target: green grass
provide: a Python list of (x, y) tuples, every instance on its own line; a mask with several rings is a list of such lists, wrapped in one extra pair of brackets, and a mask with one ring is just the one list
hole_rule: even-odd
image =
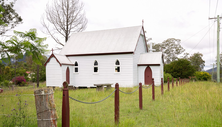
[[(222, 84), (219, 84), (211, 82), (193, 82), (180, 86), (171, 88), (169, 92), (167, 90), (167, 85), (164, 85), (164, 95), (161, 95), (160, 87), (155, 87), (156, 100), (152, 102), (152, 89), (143, 89), (143, 110), (139, 110), (139, 104), (138, 91), (129, 95), (120, 92), (120, 122), (119, 126), (124, 127), (135, 126), (142, 127), (150, 126), (148, 127), (161, 126), (168, 127), (176, 126), (180, 127), (195, 126), (204, 126), (209, 127), (222, 126)], [(83, 104), (70, 99), (70, 126), (104, 127), (115, 126), (114, 121), (114, 94), (109, 99), (97, 104)], [(19, 93), (24, 94), (33, 94), (35, 90), (31, 87), (29, 88), (20, 88), (15, 91), (6, 91), (0, 95), (0, 114), (10, 114), (15, 106), (18, 100), (15, 94)], [(70, 90), (69, 95), (74, 98), (80, 100), (87, 102), (99, 101), (109, 95), (115, 89), (113, 88), (110, 90), (102, 92), (98, 92), (94, 89), (86, 89)], [(35, 103), (34, 96), (24, 95), (22, 96), (22, 101), (27, 101), (28, 105), (26, 112), (30, 126), (37, 126)], [(54, 95), (57, 112), (59, 117), (57, 122), (59, 127), (61, 124), (62, 96), (62, 92), (59, 88), (54, 91)], [(136, 88), (119, 88), (123, 91), (130, 92), (136, 89)], [(3, 119), (0, 119), (0, 127), (2, 123)]]

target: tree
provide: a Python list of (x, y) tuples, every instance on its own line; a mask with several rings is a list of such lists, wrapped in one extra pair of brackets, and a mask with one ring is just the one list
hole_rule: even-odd
[(179, 59), (177, 60), (176, 60), (170, 63), (171, 64), (166, 64), (164, 67), (164, 71), (167, 73), (171, 74), (174, 78), (188, 78), (189, 76), (193, 76), (195, 72), (195, 70), (194, 66), (191, 65), (191, 62), (185, 59)]
[(2, 21), (1, 17), (2, 19), (3, 15), (1, 13), (4, 13), (6, 11), (2, 8), (1, 4), (0, 7), (0, 25), (4, 25), (6, 24)]
[(189, 61), (190, 59), (191, 65), (193, 65), (194, 66), (196, 71), (202, 71), (205, 65), (205, 61), (202, 59), (203, 55), (204, 54), (202, 54), (198, 52), (199, 53), (194, 53), (191, 57), (190, 55)]
[[(80, 32), (84, 30), (85, 30), (87, 23), (88, 22), (83, 11), (83, 7), (84, 7), (83, 3), (80, 3), (79, 5), (79, 0), (56, 0), (52, 3), (51, 7), (48, 3), (45, 12), (45, 17), (42, 18), (42, 24), (46, 30), (46, 34), (47, 32), (55, 41), (57, 43), (61, 46), (64, 46), (64, 42), (63, 44), (58, 38), (58, 35), (62, 35), (65, 39), (65, 41), (66, 43), (71, 33), (76, 32)], [(48, 22), (45, 21), (46, 18)]]
[(3, 16), (0, 16), (0, 20), (6, 24), (1, 24), (0, 22), (0, 35), (1, 35), (17, 26), (18, 24), (22, 23), (22, 19), (13, 8), (15, 3), (15, 1), (13, 2), (7, 2), (6, 4), (5, 0), (0, 0), (0, 5), (1, 5), (0, 9), (1, 7), (5, 10), (0, 14)]
[(169, 63), (178, 59), (178, 55), (179, 55), (185, 51), (185, 50), (180, 44), (181, 39), (180, 41), (180, 39), (170, 38), (166, 40), (161, 43), (155, 44), (153, 47), (154, 50), (155, 48), (157, 52), (160, 51), (162, 51), (164, 56), (164, 59), (165, 63), (169, 64)]
[[(41, 55), (47, 51), (46, 49), (48, 45), (43, 44), (43, 40), (44, 41), (47, 39), (45, 38), (41, 38), (37, 37), (37, 34), (36, 29), (31, 29), (27, 32), (24, 32), (14, 31), (14, 34), (18, 36), (12, 36), (10, 40), (8, 40), (5, 42), (0, 42), (0, 54), (2, 58), (6, 58), (6, 56), (9, 58), (7, 58), (10, 62), (11, 58), (11, 55), (15, 56), (16, 59), (22, 58), (25, 53), (28, 56), (32, 56), (32, 60), (39, 65), (40, 63), (41, 65), (41, 59), (43, 56)], [(37, 87), (38, 85), (38, 79), (37, 81)], [(15, 65), (15, 70), (16, 68), (16, 63)], [(16, 73), (16, 69), (15, 72)], [(16, 74), (14, 75), (16, 76)]]

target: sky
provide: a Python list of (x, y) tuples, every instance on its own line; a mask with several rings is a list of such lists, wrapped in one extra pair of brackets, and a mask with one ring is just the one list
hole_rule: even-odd
[[(185, 51), (191, 55), (198, 52), (203, 54), (203, 60), (205, 60), (205, 70), (212, 68), (214, 62), (215, 64), (217, 49), (217, 23), (215, 19), (209, 20), (208, 17), (213, 18), (219, 15), (222, 17), (222, 0), (79, 0), (85, 4), (84, 9), (86, 17), (88, 21), (87, 27), (85, 31), (89, 31), (109, 29), (142, 25), (142, 20), (144, 20), (144, 28), (146, 32), (146, 38), (152, 38), (152, 40), (148, 42), (157, 43), (161, 43), (169, 38), (175, 38), (181, 40), (181, 44)], [(38, 33), (38, 37), (47, 37), (46, 43), (49, 45), (48, 49), (50, 50), (58, 46), (49, 35), (43, 33), (44, 29), (41, 23), (41, 18), (45, 11), (46, 5), (51, 0), (17, 0), (15, 5), (15, 9), (22, 18), (23, 19), (23, 23), (17, 26), (14, 30), (21, 31), (25, 32), (32, 28), (36, 28)], [(220, 44), (220, 51), (222, 54), (222, 50), (221, 48), (222, 44)], [(5, 34), (12, 34), (12, 31), (10, 31)], [(221, 41), (222, 39), (222, 32), (220, 32)]]

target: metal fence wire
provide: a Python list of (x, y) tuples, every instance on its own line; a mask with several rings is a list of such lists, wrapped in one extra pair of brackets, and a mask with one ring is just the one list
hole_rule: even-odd
[(94, 104), (99, 103), (105, 100), (111, 96), (116, 90), (116, 88), (112, 93), (105, 98), (99, 101), (95, 102), (86, 102), (78, 100), (69, 96), (69, 98), (75, 101), (86, 104)]
[(119, 89), (119, 91), (125, 94), (131, 94), (135, 92), (139, 89), (140, 86), (138, 86), (138, 88), (132, 92), (125, 92)]

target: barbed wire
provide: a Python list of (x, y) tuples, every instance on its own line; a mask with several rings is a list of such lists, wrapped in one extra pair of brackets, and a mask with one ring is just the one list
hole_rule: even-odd
[(143, 87), (141, 88), (148, 89), (149, 88), (154, 84), (150, 85), (147, 87)]
[(140, 86), (138, 86), (138, 88), (132, 92), (125, 92), (119, 89), (119, 91), (125, 94), (131, 94), (135, 92), (139, 89)]
[(95, 102), (84, 102), (76, 99), (69, 96), (69, 98), (75, 101), (86, 104), (94, 104), (99, 103), (105, 100), (111, 96), (116, 90), (116, 88), (110, 95), (103, 99), (99, 101)]

